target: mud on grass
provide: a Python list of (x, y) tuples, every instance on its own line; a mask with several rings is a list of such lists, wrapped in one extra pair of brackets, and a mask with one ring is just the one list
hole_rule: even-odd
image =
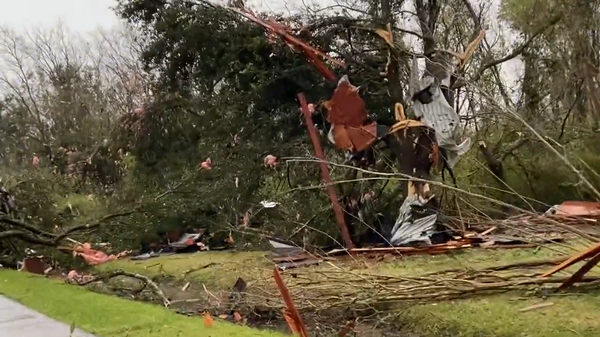
[[(600, 296), (598, 292), (582, 294), (569, 294), (564, 296), (515, 292), (484, 297), (418, 305), (401, 304), (382, 315), (373, 314), (368, 318), (362, 318), (357, 327), (360, 336), (395, 336), (402, 335), (418, 337), (441, 336), (540, 336), (597, 336), (600, 331)], [(266, 259), (264, 252), (239, 253), (225, 252), (203, 252), (195, 254), (161, 257), (144, 261), (132, 261), (124, 260), (102, 265), (101, 270), (122, 269), (143, 274), (160, 279), (161, 285), (182, 311), (193, 312), (207, 309), (221, 311), (233, 310), (234, 304), (229, 307), (219, 308), (220, 296), (231, 293), (230, 289), (239, 276), (248, 283), (248, 292), (267, 286), (274, 287), (272, 280), (272, 263)], [(356, 273), (371, 273), (402, 276), (417, 276), (448, 269), (479, 269), (509, 263), (557, 258), (561, 254), (551, 249), (535, 249), (495, 250), (473, 250), (455, 253), (451, 255), (417, 256), (376, 262), (362, 259), (332, 262), (338, 267), (342, 266)], [(313, 336), (327, 336), (338, 331), (345, 322), (344, 316), (350, 312), (320, 313), (302, 312), (303, 318)], [(249, 325), (287, 332), (287, 327), (277, 311), (246, 308), (245, 314)], [(543, 302), (552, 302), (552, 306), (522, 313), (520, 309)], [(308, 268), (316, 273), (323, 273), (334, 267), (326, 262), (322, 265)], [(191, 286), (184, 292), (180, 290), (188, 281)]]

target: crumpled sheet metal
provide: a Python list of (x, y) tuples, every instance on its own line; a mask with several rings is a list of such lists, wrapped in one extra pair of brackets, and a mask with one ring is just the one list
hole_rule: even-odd
[(333, 124), (328, 135), (328, 138), (337, 148), (349, 151), (353, 153), (360, 152), (370, 147), (381, 135), (377, 123), (373, 122), (364, 126), (356, 127), (351, 127), (343, 125), (337, 125)]
[(570, 216), (577, 217), (600, 217), (600, 202), (578, 201), (566, 201), (561, 204), (552, 206), (549, 210), (545, 212), (545, 215)]
[(360, 96), (358, 92), (358, 88), (350, 83), (347, 75), (344, 75), (338, 82), (337, 86), (330, 101), (324, 103), (325, 107), (329, 110), (328, 119), (331, 124), (343, 125), (353, 127), (359, 127), (363, 125), (367, 118), (367, 113), (364, 101)]
[(467, 138), (462, 143), (458, 144), (455, 134), (460, 123), (459, 116), (451, 106), (443, 95), (440, 87), (432, 76), (425, 76), (421, 81), (417, 81), (418, 75), (418, 70), (416, 58), (413, 58), (413, 69), (411, 79), (411, 96), (415, 95), (416, 93), (429, 87), (429, 91), (431, 95), (432, 102), (424, 104), (417, 100), (413, 101), (413, 108), (415, 115), (423, 121), (428, 126), (434, 129), (439, 147), (444, 150), (447, 164), (450, 169), (454, 168), (461, 156), (468, 152), (471, 146), (471, 139)]
[(290, 243), (285, 243), (284, 240), (280, 240), (275, 238), (270, 238), (268, 243), (272, 246), (270, 260), (276, 264), (279, 269), (283, 271), (289, 269), (306, 266), (315, 265), (321, 263), (323, 260), (305, 251), (305, 250)]
[(400, 208), (399, 215), (393, 228), (391, 234), (390, 243), (395, 246), (405, 245), (410, 243), (421, 242), (431, 246), (431, 242), (429, 238), (435, 231), (435, 227), (437, 219), (437, 213), (424, 216), (425, 217), (415, 218), (413, 214), (414, 212), (413, 207), (424, 207), (432, 197), (425, 199), (418, 194), (414, 194), (407, 197)]

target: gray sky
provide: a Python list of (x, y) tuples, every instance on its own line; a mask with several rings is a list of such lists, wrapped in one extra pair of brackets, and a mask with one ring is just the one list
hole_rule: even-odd
[[(0, 0), (0, 24), (19, 30), (26, 28), (49, 27), (55, 26), (59, 20), (72, 30), (81, 33), (91, 32), (100, 27), (107, 29), (115, 26), (120, 21), (109, 7), (116, 6), (117, 0)], [(288, 7), (284, 1), (278, 0), (246, 0), (255, 9), (278, 11), (287, 11)], [(319, 3), (326, 3), (330, 0), (324, 0)], [(314, 1), (305, 1), (306, 4)], [(300, 5), (303, 1), (297, 1)]]
[[(17, 30), (56, 26), (59, 21), (72, 31), (84, 36), (98, 30), (98, 28), (109, 29), (118, 25), (119, 20), (110, 7), (117, 5), (117, 0), (0, 0), (0, 24)], [(247, 5), (255, 9), (264, 11), (285, 12), (293, 11), (295, 7), (302, 7), (306, 4), (310, 5), (318, 3), (321, 7), (335, 3), (335, 0), (246, 0)], [(513, 83), (521, 69), (521, 63), (517, 60), (513, 60), (502, 65), (503, 77), (508, 80), (510, 87)], [(492, 16), (495, 17), (500, 0), (492, 0)], [(496, 32), (492, 29), (488, 31), (488, 37), (493, 37)], [(482, 0), (471, 0), (475, 4)], [(500, 32), (505, 35), (508, 32)]]
[(118, 23), (118, 19), (110, 7), (116, 5), (116, 0), (0, 0), (0, 23), (4, 26), (8, 26), (13, 29), (20, 30), (24, 28), (50, 27), (55, 26), (59, 20), (72, 30), (82, 33), (90, 32), (95, 30), (100, 27), (104, 28), (108, 28), (112, 27)]

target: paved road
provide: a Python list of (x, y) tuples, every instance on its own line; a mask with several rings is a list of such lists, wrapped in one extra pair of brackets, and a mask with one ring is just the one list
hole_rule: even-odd
[[(70, 326), (50, 318), (38, 312), (28, 308), (14, 301), (0, 295), (0, 337), (70, 337)], [(95, 337), (95, 336), (82, 331), (77, 328), (71, 337)]]

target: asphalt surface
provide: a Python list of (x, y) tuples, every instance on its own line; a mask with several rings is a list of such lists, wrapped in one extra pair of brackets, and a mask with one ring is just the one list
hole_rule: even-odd
[(73, 334), (70, 334), (70, 325), (62, 323), (24, 306), (19, 303), (0, 295), (0, 337), (97, 337), (76, 328)]

